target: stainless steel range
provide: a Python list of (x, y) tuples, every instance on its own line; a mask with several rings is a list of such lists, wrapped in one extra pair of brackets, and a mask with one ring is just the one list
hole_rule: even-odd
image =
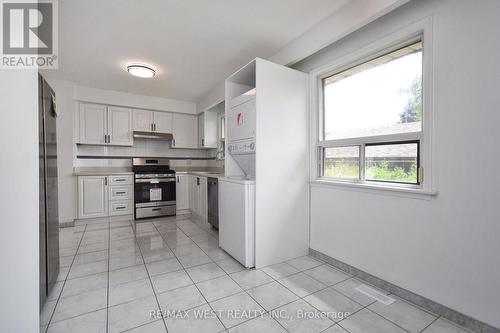
[(134, 210), (135, 219), (140, 219), (156, 217), (176, 215), (176, 182), (175, 171), (170, 169), (168, 159), (154, 158), (134, 158), (132, 169), (134, 173), (134, 201), (135, 205)]

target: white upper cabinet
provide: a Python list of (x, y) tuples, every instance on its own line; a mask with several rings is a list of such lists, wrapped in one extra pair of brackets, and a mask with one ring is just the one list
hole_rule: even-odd
[(136, 109), (87, 103), (81, 103), (79, 111), (79, 144), (100, 145), (133, 146), (133, 131), (164, 133), (173, 135), (172, 148), (185, 148), (189, 149), (206, 148), (217, 148), (217, 114), (212, 112), (206, 112), (201, 116), (200, 133), (198, 133), (198, 123), (199, 119), (196, 115)]
[(172, 113), (166, 112), (161, 112), (145, 110), (135, 109), (133, 111), (133, 130), (136, 131), (152, 132), (163, 133), (172, 133)]
[(172, 132), (173, 136), (172, 147), (175, 148), (198, 148), (198, 131), (197, 116), (193, 115), (173, 113)]
[(148, 132), (152, 131), (153, 127), (154, 119), (153, 120), (154, 115), (153, 111), (146, 110), (134, 109), (133, 112), (133, 130), (136, 131), (141, 131)]
[(198, 115), (198, 146), (201, 148), (205, 147), (204, 146), (204, 113)]
[(108, 125), (108, 143), (114, 145), (124, 145), (129, 146), (133, 145), (132, 126), (132, 113), (130, 109), (126, 108), (119, 107), (109, 106), (107, 111)]
[(198, 116), (198, 146), (201, 148), (217, 148), (217, 138), (218, 134), (217, 113), (213, 111), (206, 111)]
[(120, 145), (129, 146), (133, 145), (132, 126), (132, 111), (127, 108), (107, 106), (103, 105), (82, 103), (79, 110), (79, 139), (78, 143), (82, 144), (105, 145)]
[(91, 104), (80, 104), (79, 117), (79, 143), (86, 144), (107, 144), (107, 107), (103, 105)]
[(154, 112), (154, 126), (153, 128), (155, 132), (162, 133), (172, 133), (173, 118), (172, 113), (166, 112)]

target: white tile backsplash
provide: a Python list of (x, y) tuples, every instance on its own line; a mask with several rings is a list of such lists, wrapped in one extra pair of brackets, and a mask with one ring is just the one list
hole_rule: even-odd
[[(131, 160), (127, 159), (113, 159), (112, 156), (149, 157), (176, 157), (187, 158), (184, 160), (171, 160), (171, 166), (188, 166), (205, 167), (211, 161), (203, 160), (191, 160), (188, 158), (211, 158), (215, 153), (215, 149), (206, 150), (204, 149), (174, 149), (170, 148), (170, 142), (166, 141), (143, 139), (134, 139), (134, 146), (130, 147), (106, 146), (77, 145), (76, 150), (76, 155), (109, 156), (111, 159), (87, 159), (75, 158), (74, 163), (74, 167), (122, 167), (131, 165)], [(218, 164), (212, 166), (219, 166)]]

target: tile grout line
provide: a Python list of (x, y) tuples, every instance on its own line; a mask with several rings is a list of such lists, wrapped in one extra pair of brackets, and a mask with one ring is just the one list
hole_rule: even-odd
[(86, 225), (79, 240), (79, 241), (74, 255), (65, 278), (63, 282), (63, 286), (62, 287), (51, 315), (48, 322), (47, 321), (47, 326), (45, 331), (47, 332), (51, 323), (52, 323), (52, 319), (56, 311), (57, 307), (58, 304), (65, 287), (67, 279), (69, 276), (72, 267), (79, 249), (85, 233), (86, 231)]
[[(92, 311), (80, 314), (79, 315), (68, 318), (66, 319), (71, 319), (84, 315), (99, 311), (105, 309), (103, 308), (101, 309), (96, 309)], [(139, 244), (137, 240), (134, 235), (134, 237), (128, 238), (122, 238), (117, 240), (122, 240), (126, 239), (130, 240), (134, 239), (134, 244)], [(102, 274), (100, 273), (95, 273), (87, 275), (80, 277), (73, 278), (75, 279), (79, 278), (86, 277), (97, 274)], [(84, 234), (85, 232), (82, 231), (82, 236), (79, 242), (83, 242), (85, 237)], [(72, 256), (74, 256), (74, 260), (76, 260), (76, 256), (78, 256), (78, 252), (79, 248), (77, 247), (76, 251), (78, 251)], [(82, 254), (85, 254), (104, 251), (105, 250), (98, 250), (96, 251), (88, 252)], [(121, 268), (119, 269), (123, 269), (135, 266), (137, 266), (141, 265), (140, 263), (139, 265), (135, 265)], [(133, 302), (135, 299), (127, 302), (119, 303), (121, 304), (130, 303), (128, 302)], [(160, 236), (164, 242), (164, 238), (160, 232)], [(110, 246), (111, 241), (108, 245), (108, 251), (109, 253)], [(142, 265), (145, 265), (145, 261), (143, 258), (143, 261)], [(191, 266), (194, 267), (203, 265), (205, 264), (199, 264), (201, 265)], [(183, 268), (179, 269), (181, 270), (177, 270), (175, 271), (186, 270)], [(157, 235), (158, 232), (156, 232), (152, 235)], [(185, 233), (180, 228), (179, 228), (181, 232)], [(172, 290), (178, 289), (183, 287), (179, 287)], [(147, 298), (149, 296), (144, 296), (146, 297), (141, 297), (143, 298)], [(108, 239), (110, 239), (111, 235), (110, 236), (109, 234)], [(145, 325), (149, 324), (150, 323), (146, 323)], [(98, 229), (101, 230), (105, 230), (103, 229)], [(89, 230), (92, 231), (96, 231), (94, 230)], [(140, 246), (138, 246), (139, 248), (140, 250)], [(142, 252), (141, 254), (141, 258), (142, 256)], [(108, 261), (108, 265), (109, 267), (109, 263)], [(147, 272), (147, 268), (146, 266), (146, 270)], [(108, 278), (109, 280), (109, 276), (108, 274)], [(154, 293), (154, 289), (153, 287), (153, 291)], [(68, 280), (67, 278), (65, 281)], [(122, 226), (125, 227), (127, 226)], [(168, 248), (168, 243), (167, 246)], [(108, 273), (109, 275), (109, 270)]]
[[(201, 281), (197, 282), (199, 283), (219, 278), (225, 276), (229, 276), (232, 281), (237, 285), (256, 303), (264, 309), (266, 314), (268, 314), (274, 310), (292, 303), (298, 300), (302, 300), (315, 309), (321, 311), (317, 309), (311, 304), (307, 302), (304, 298), (321, 291), (329, 288), (333, 288), (337, 292), (355, 303), (360, 305), (361, 307), (357, 312), (351, 313), (349, 317), (343, 319), (343, 320), (348, 318), (354, 314), (364, 309), (366, 309), (372, 313), (376, 315), (382, 319), (386, 320), (395, 325), (401, 328), (406, 331), (408, 331), (395, 323), (374, 311), (369, 308), (375, 301), (366, 305), (361, 304), (356, 301), (343, 293), (343, 292), (334, 288), (334, 286), (351, 279), (356, 277), (349, 275), (349, 277), (335, 283), (331, 285), (325, 285), (325, 287), (318, 290), (312, 293), (308, 294), (303, 297), (297, 295), (298, 299), (275, 308), (268, 311), (251, 295), (234, 280), (230, 274), (238, 273), (237, 272), (229, 273), (224, 270), (219, 264), (220, 262), (224, 261), (224, 259), (217, 262), (211, 257), (208, 254), (210, 250), (210, 246), (205, 250), (197, 243), (203, 243), (203, 240), (194, 241), (192, 237), (204, 235), (216, 239), (216, 237), (206, 230), (201, 226), (194, 222), (187, 219), (183, 219), (181, 220), (173, 220), (169, 222), (175, 225), (175, 231), (179, 231), (187, 237), (190, 241), (194, 243), (193, 246), (196, 245), (210, 260), (210, 262), (196, 265), (188, 267), (183, 265), (180, 261), (178, 256), (174, 252), (166, 240), (164, 234), (165, 230), (160, 231), (160, 226), (154, 222), (150, 222), (153, 228), (154, 234), (145, 235), (152, 232), (144, 232), (145, 236), (159, 236), (163, 242), (165, 242), (167, 246), (172, 253), (176, 260), (180, 263), (182, 268), (175, 271), (184, 271), (188, 276), (201, 295), (212, 310), (214, 311), (210, 303), (203, 294), (200, 290), (197, 285), (189, 274), (187, 270), (191, 268), (197, 267), (209, 264), (214, 264), (220, 269), (224, 272), (224, 275)], [(75, 264), (76, 260), (76, 256), (78, 256), (78, 251), (80, 250), (81, 246), (85, 240), (85, 236), (88, 234), (89, 230), (86, 230), (86, 225), (79, 240), (79, 242), (76, 251), (73, 255), (73, 259), (69, 267), (66, 277), (63, 281), (63, 286), (60, 293), (55, 306), (50, 320), (47, 325), (47, 329), (52, 322), (52, 318), (55, 312), (55, 310), (60, 299), (66, 283), (68, 279), (70, 271)], [(203, 234), (198, 234), (190, 236), (180, 227), (176, 223), (181, 221), (188, 221), (193, 223), (197, 225), (203, 232)], [(109, 302), (110, 294), (109, 296), (110, 278), (110, 265), (109, 260), (111, 245), (111, 226), (112, 225), (108, 224), (108, 245), (107, 249), (108, 253), (108, 268), (107, 275), (108, 273), (107, 288), (107, 309), (109, 312)], [(134, 243), (138, 245), (142, 260), (142, 265), (144, 265), (150, 281), (154, 295), (157, 301), (158, 306), (161, 308), (157, 296), (157, 294), (152, 283), (151, 276), (144, 259), (143, 250), (135, 234), (133, 238), (135, 238)], [(312, 279), (321, 283), (323, 282), (317, 280), (312, 276), (306, 273), (306, 271), (322, 265), (336, 269), (326, 262), (313, 258), (321, 264), (317, 266), (301, 270), (292, 274), (285, 276), (279, 279), (282, 279), (302, 273), (308, 277)], [(277, 282), (286, 289), (293, 294), (296, 295), (295, 293), (285, 286), (277, 279), (270, 275), (264, 271), (261, 272), (268, 276), (273, 280), (268, 282), (248, 289), (249, 290), (253, 289), (275, 282)], [(433, 313), (426, 311), (435, 317), (433, 321), (428, 325), (421, 330), (420, 332), (424, 331), (437, 320), (441, 317), (437, 316)], [(337, 325), (344, 329), (342, 325), (340, 325), (341, 320), (337, 322), (332, 320), (333, 324), (324, 329), (326, 330)], [(234, 328), (254, 319), (256, 318), (251, 318), (229, 328)], [(212, 301), (213, 302), (236, 295), (234, 294), (228, 296), (217, 299)], [(286, 330), (280, 322), (272, 317), (271, 318), (275, 321)], [(227, 329), (226, 327), (219, 317), (217, 318), (221, 323), (223, 327)], [(106, 330), (108, 330), (109, 323), (107, 315)], [(165, 291), (168, 292), (177, 289), (184, 288), (180, 287), (171, 290)], [(103, 250), (98, 250), (96, 251), (87, 252), (89, 253), (98, 252)], [(162, 319), (167, 330), (166, 323), (164, 319)], [(117, 270), (121, 269), (128, 268), (126, 267), (122, 267)], [(100, 311), (102, 309), (96, 310), (91, 312)], [(148, 325), (150, 323), (144, 324), (139, 326)], [(128, 267), (138, 266), (137, 265), (128, 266)], [(156, 262), (163, 260), (158, 260), (151, 263)], [(164, 274), (171, 273), (172, 272), (167, 272)], [(191, 308), (192, 309), (198, 307), (198, 306)], [(127, 237), (126, 239), (133, 239)], [(233, 259), (226, 259), (229, 260), (235, 260)], [(240, 291), (236, 294), (241, 293)], [(81, 314), (77, 316), (84, 315)], [(131, 300), (131, 302), (135, 300)]]
[[(269, 311), (268, 311), (251, 295), (239, 284), (231, 277), (231, 275), (224, 271), (217, 263), (218, 262), (213, 261), (214, 264), (218, 267), (237, 285), (242, 289), (244, 293), (248, 296), (259, 306), (265, 311), (264, 314), (269, 314)], [(201, 250), (203, 252), (212, 260), (213, 260), (198, 244), (198, 243), (193, 240), (190, 236), (186, 234), (186, 236), (194, 242)], [(254, 319), (256, 318), (251, 318), (249, 319), (244, 321), (236, 325), (229, 327), (231, 328), (236, 327), (249, 321)], [(275, 320), (287, 333), (288, 331), (284, 326), (278, 321), (273, 318), (271, 319)], [(270, 276), (266, 273), (263, 270), (262, 272), (269, 277), (274, 280), (274, 278)], [(226, 298), (227, 297), (223, 297), (221, 298), (213, 301), (218, 301), (218, 300)], [(232, 295), (226, 296), (229, 297), (233, 296), (241, 292)], [(238, 273), (236, 272), (235, 272), (231, 274)], [(219, 245), (218, 248), (220, 249)]]
[[(76, 318), (81, 316), (86, 315), (103, 310), (106, 310), (106, 307), (101, 307), (103, 308), (98, 308), (91, 311), (86, 312), (63, 319), (53, 323), (58, 323), (64, 321)], [(95, 275), (99, 275), (107, 272), (98, 272), (100, 273), (96, 273), (83, 276), (71, 279), (67, 279), (66, 281), (76, 280), (76, 279), (89, 277)], [(80, 295), (85, 293), (89, 291), (81, 291), (83, 292), (77, 294), (65, 297), (59, 297), (62, 298), (67, 298)], [(102, 289), (105, 289), (105, 287), (103, 288), (98, 288), (94, 290)]]
[[(176, 228), (180, 229), (180, 231), (193, 241), (195, 244), (196, 245), (205, 253), (203, 249), (195, 242), (192, 240), (190, 236), (187, 236), (183, 230), (177, 227)], [(216, 301), (229, 297), (236, 295), (234, 294), (227, 296), (214, 300), (212, 301)], [(201, 264), (189, 267), (187, 268), (191, 268), (200, 266), (208, 264), (211, 264), (209, 263), (203, 263), (205, 264)], [(245, 321), (234, 326), (235, 327), (253, 319), (253, 318), (250, 319)], [(184, 270), (189, 277), (190, 277), (185, 268), (181, 268), (180, 270), (175, 270), (178, 271)], [(248, 296), (255, 300), (255, 302), (261, 306), (259, 302), (256, 300), (250, 295)], [(209, 279), (201, 281), (199, 282), (203, 282), (218, 278), (220, 277), (216, 277), (216, 278)], [(207, 304), (210, 304), (203, 295), (200, 290), (200, 293), (205, 300), (206, 300)], [(224, 274), (229, 276), (230, 274), (226, 272), (221, 268), (224, 273)], [(241, 286), (235, 281), (234, 281), (231, 276), (230, 278), (241, 288)], [(156, 232), (153, 234), (149, 236), (156, 236), (157, 233)], [(217, 262), (210, 262), (216, 264), (220, 269), (220, 267), (221, 266), (217, 265)], [(160, 237), (164, 240), (163, 234), (162, 236), (160, 232)], [(99, 309), (91, 312), (88, 313), (90, 313), (95, 312), (101, 310)], [(135, 241), (136, 244), (141, 244), (136, 240)], [(196, 283), (194, 283), (194, 280), (190, 279), (192, 280), (194, 285), (196, 286)], [(182, 288), (183, 287), (181, 287), (173, 289), (174, 290)], [(291, 275), (294, 275), (301, 272), (301, 271), (298, 272)], [(246, 290), (242, 288), (242, 291), (245, 291), (246, 293)], [(144, 266), (145, 262), (143, 259), (143, 264)], [(120, 304), (128, 303), (128, 302), (124, 302)], [(171, 248), (169, 246), (167, 243), (167, 247)], [(134, 239), (132, 238), (125, 238), (128, 239)], [(274, 279), (273, 277), (269, 277), (274, 280)], [(206, 232), (204, 233), (208, 235), (208, 233)], [(146, 296), (142, 298), (146, 298), (148, 296)], [(131, 300), (130, 302), (134, 301), (135, 300)], [(193, 308), (189, 308), (191, 309), (195, 308), (194, 306)], [(210, 258), (211, 257), (208, 257), (212, 260), (214, 260)], [(139, 265), (134, 265), (134, 266), (138, 266)], [(140, 249), (140, 245), (138, 246)], [(230, 259), (228, 260), (232, 260), (234, 259)], [(260, 286), (257, 286), (254, 288), (258, 287)], [(208, 236), (212, 237), (211, 235)], [(177, 256), (176, 259), (178, 260)], [(174, 256), (176, 256), (175, 253)], [(129, 266), (132, 267), (134, 267), (133, 266)], [(237, 293), (241, 293), (241, 291), (240, 292)], [(142, 256), (142, 251), (141, 254)], [(171, 272), (166, 272), (169, 273)], [(268, 282), (271, 283), (273, 282)], [(171, 291), (173, 290), (168, 290)], [(266, 313), (268, 312), (267, 310)], [(281, 325), (279, 322), (278, 323)], [(146, 325), (148, 324), (143, 324)], [(144, 325), (139, 325), (142, 326)], [(223, 326), (225, 327), (224, 324)], [(224, 261), (223, 259), (222, 261)], [(237, 273), (236, 271), (235, 273)], [(160, 273), (159, 275), (161, 275)], [(266, 275), (268, 275), (267, 273)], [(264, 283), (263, 285), (265, 285)], [(251, 287), (250, 289), (252, 289)], [(140, 297), (139, 299), (141, 299)], [(287, 304), (289, 304), (288, 302)], [(156, 229), (156, 226), (155, 227)], [(158, 232), (159, 234), (159, 231)], [(147, 270), (147, 267), (146, 268)], [(154, 289), (153, 290), (154, 292)]]
[[(456, 326), (460, 329), (469, 332), (474, 332), (469, 328), (453, 320), (451, 320), (441, 315), (423, 307), (422, 305), (418, 304), (393, 293), (389, 292), (384, 288), (378, 287), (372, 284), (372, 282), (365, 280), (366, 276), (353, 275), (354, 278), (372, 287), (383, 291), (384, 292), (388, 292), (387, 296), (393, 295), (401, 301), (408, 304), (412, 307), (431, 315), (431, 316), (436, 317), (434, 321), (440, 318), (446, 319)], [(309, 255), (316, 260), (324, 261), (325, 263), (334, 268), (343, 271), (347, 273), (346, 271), (323, 259), (316, 257), (318, 254), (325, 258), (335, 261), (339, 262), (339, 261), (325, 255), (310, 248), (309, 251)], [(366, 309), (387, 320), (396, 325), (400, 326), (391, 320), (385, 317), (370, 309)], [(353, 269), (359, 272), (359, 269), (346, 264), (342, 263), (343, 266), (347, 265), (348, 269)], [(457, 313), (461, 316), (464, 316), (468, 318), (467, 320), (475, 320), (470, 317), (464, 315), (460, 313)], [(479, 322), (481, 326), (482, 325), (488, 325), (483, 323)], [(449, 311), (457, 312), (453, 310), (448, 308)], [(362, 271), (360, 271), (364, 274), (368, 274)], [(441, 306), (440, 303), (436, 305)], [(397, 288), (401, 288), (396, 286), (395, 286)], [(424, 330), (428, 328), (427, 326)], [(415, 296), (422, 297), (417, 295)]]
[[(184, 234), (199, 248), (212, 260), (213, 260), (199, 245), (199, 244), (186, 234), (184, 230), (176, 225), (176, 229), (178, 229)], [(152, 234), (149, 235), (152, 236), (156, 236), (158, 233), (162, 240), (165, 240), (163, 234), (158, 230), (157, 226), (153, 223), (152, 224), (156, 230), (156, 232)], [(217, 266), (228, 276), (241, 288), (241, 286), (231, 277), (229, 273), (225, 272), (217, 263), (217, 262), (212, 261), (211, 263), (213, 263)], [(306, 273), (304, 272), (308, 269), (304, 269), (293, 274), (291, 274), (285, 277), (295, 275), (302, 272), (314, 280), (316, 280), (314, 278), (310, 276)], [(242, 290), (260, 306), (265, 310), (260, 303), (251, 296), (246, 290), (242, 288)], [(179, 270), (175, 270), (177, 271), (184, 270), (189, 277), (191, 278), (187, 272), (187, 267), (186, 269), (184, 265), (181, 264), (183, 268)], [(204, 232), (204, 234), (208, 235), (210, 237), (214, 237), (211, 234), (201, 228)], [(253, 318), (250, 319), (242, 322), (237, 325), (233, 326), (235, 327), (240, 325), (253, 319)], [(190, 268), (205, 265), (210, 263), (204, 263), (202, 264), (189, 267), (188, 268)], [(274, 281), (268, 282), (271, 283), (275, 281), (281, 284), (280, 282), (271, 276), (269, 277)], [(224, 297), (212, 301), (217, 301), (228, 297), (235, 296), (233, 295), (235, 294)], [(209, 303), (204, 296), (201, 292), (200, 293), (207, 303), (208, 304), (210, 305), (210, 301)], [(326, 286), (326, 287), (321, 289), (315, 292), (318, 292), (327, 288), (332, 287), (330, 286)], [(141, 251), (139, 243), (136, 239), (135, 243), (138, 244), (140, 251)], [(173, 254), (179, 262), (177, 255), (172, 251)], [(284, 287), (292, 293), (295, 294), (295, 293), (284, 286), (282, 287)], [(297, 300), (290, 302), (283, 305), (282, 306), (295, 302)], [(191, 279), (193, 283), (197, 288), (196, 283), (195, 282)], [(257, 286), (253, 287), (255, 288), (269, 283), (264, 284)], [(167, 246), (171, 251), (171, 249), (167, 242)], [(208, 280), (204, 280), (201, 282), (204, 282), (213, 279), (209, 279)], [(276, 320), (280, 326), (282, 326), (280, 322)], [(348, 279), (346, 279), (338, 282), (336, 283), (339, 283)], [(300, 298), (298, 299), (304, 299), (299, 296), (298, 295), (296, 296)], [(143, 265), (145, 265), (145, 262), (143, 258)], [(269, 274), (268, 274), (263, 271), (262, 272), (269, 276)], [(270, 313), (266, 309), (265, 313)], [(306, 297), (310, 295), (310, 294), (307, 295), (303, 297)], [(332, 326), (335, 326), (335, 321), (334, 323)], [(147, 232), (143, 234), (147, 234), (149, 232)], [(148, 271), (148, 275), (150, 279), (149, 273)], [(128, 239), (133, 239), (131, 238), (125, 238)], [(175, 288), (178, 289), (183, 287), (178, 287), (180, 288)], [(321, 265), (321, 264), (317, 266), (315, 267), (317, 267)], [(308, 268), (310, 269), (314, 268), (313, 266), (312, 268)], [(212, 278), (214, 279), (218, 278), (217, 276), (216, 278)], [(142, 256), (142, 252), (141, 252), (141, 256)], [(154, 289), (153, 287), (153, 291), (154, 293)], [(347, 278), (350, 279), (351, 277)], [(310, 303), (305, 302), (308, 304)], [(276, 309), (279, 308), (278, 306)], [(223, 326), (225, 327), (224, 323)], [(109, 251), (109, 246), (108, 249)], [(147, 266), (146, 269), (147, 271)], [(109, 280), (109, 275), (108, 278)], [(252, 289), (254, 288), (249, 288)], [(155, 295), (156, 297), (156, 292)]]
[[(375, 301), (367, 305), (366, 306), (356, 301), (333, 287), (334, 286), (341, 283), (347, 281), (355, 276), (351, 276), (347, 278), (329, 286), (320, 289), (314, 292), (301, 297), (284, 285), (278, 280), (275, 281), (291, 292), (317, 311), (322, 312), (321, 310), (317, 308), (312, 304), (309, 303), (305, 298), (321, 291), (325, 290), (329, 288), (333, 288), (337, 292), (360, 306), (360, 309), (352, 313), (349, 313), (349, 317), (336, 321), (330, 319), (334, 324), (324, 329), (326, 330), (336, 325), (337, 325), (348, 332), (350, 332), (339, 323), (364, 309), (366, 309), (371, 312), (386, 320), (399, 327), (405, 331), (408, 332), (408, 331), (399, 325), (386, 318), (371, 310), (367, 307), (377, 302)], [(287, 277), (295, 275), (302, 273), (306, 275), (316, 281), (322, 283), (322, 282), (317, 280), (313, 277), (308, 275), (305, 271), (311, 269), (318, 267), (325, 264), (331, 267), (329, 264), (321, 260), (322, 264), (317, 266), (302, 270), (299, 271), (288, 276)], [(297, 301), (295, 300), (277, 308), (282, 307)], [(293, 267), (297, 269), (296, 267), (292, 266)], [(317, 260), (319, 259), (313, 258)]]
[[(201, 291), (187, 271), (185, 267), (181, 262), (164, 237), (159, 231), (156, 225), (153, 223), (154, 228), (155, 228), (162, 238), (167, 246), (170, 250), (176, 259), (181, 265), (182, 266), (185, 273), (190, 279), (191, 280), (198, 291), (212, 311), (215, 312), (215, 311)], [(227, 331), (227, 328), (220, 318), (217, 315), (217, 318), (221, 324), (223, 328)], [(178, 229), (185, 235), (190, 239), (192, 240), (184, 231), (175, 224), (176, 228)], [(195, 308), (197, 307), (193, 307), (193, 309)], [(176, 223), (177, 221), (173, 222)], [(209, 258), (212, 260), (210, 257)]]
[[(349, 317), (359, 312), (364, 309), (366, 309), (396, 325), (406, 331), (407, 330), (396, 324), (386, 318), (371, 310), (367, 307), (377, 302), (375, 301), (367, 305), (364, 305), (358, 302), (347, 295), (338, 290), (334, 288), (334, 286), (353, 278), (354, 276), (344, 272), (343, 273), (350, 276), (343, 280), (337, 282), (331, 285), (327, 286), (307, 295), (301, 297), (284, 285), (278, 280), (276, 280), (278, 283), (301, 299), (316, 310), (321, 312), (321, 310), (317, 308), (312, 304), (309, 303), (305, 298), (321, 291), (331, 288), (335, 291), (339, 293), (343, 296), (357, 304), (361, 307), (361, 308), (354, 312), (349, 314)], [(323, 263), (317, 266), (301, 270), (300, 271), (287, 276), (288, 277), (301, 273), (306, 275), (316, 281), (322, 283), (322, 282), (309, 275), (305, 271), (324, 265), (326, 265), (336, 270), (336, 268), (321, 260), (313, 258)], [(334, 324), (325, 329), (325, 330), (333, 326), (338, 325), (347, 331), (347, 329), (343, 328), (339, 323), (348, 318), (344, 318), (338, 321), (330, 320), (334, 322)], [(294, 301), (288, 303), (283, 306), (293, 303)], [(307, 257), (311, 257), (308, 254)], [(296, 267), (292, 266), (293, 267), (297, 269)]]
[(108, 259), (107, 272), (107, 293), (106, 314), (106, 328), (105, 332), (108, 333), (109, 327), (109, 309), (110, 291), (109, 286), (110, 272), (109, 267), (110, 269), (110, 256), (111, 236), (111, 228), (109, 222), (108, 223), (108, 242), (107, 249), (108, 254), (107, 259)]
[[(248, 270), (244, 267), (243, 271), (234, 272), (230, 274), (224, 271), (224, 269), (218, 265), (218, 263), (214, 261), (215, 265), (225, 272), (228, 277), (237, 285), (241, 288), (243, 292), (247, 295), (257, 304), (263, 309), (265, 310), (264, 314), (269, 314), (269, 311), (268, 311), (251, 295), (236, 281), (235, 281), (231, 275), (237, 273)], [(210, 259), (212, 259), (198, 244), (198, 243), (193, 240), (190, 236), (186, 234), (186, 236), (192, 240)], [(242, 292), (239, 292), (237, 293), (214, 300), (213, 301), (213, 302), (228, 298)], [(238, 324), (231, 327), (229, 328), (233, 328), (243, 324), (251, 320), (255, 319), (256, 318), (251, 318), (249, 319), (244, 321)], [(270, 316), (270, 318), (276, 322), (287, 332), (289, 332), (279, 321), (275, 319)], [(273, 277), (263, 271), (262, 271), (265, 275), (269, 276), (272, 280), (277, 282)], [(255, 286), (255, 288), (261, 286), (266, 284), (261, 284), (263, 285)], [(217, 249), (220, 249), (219, 245)], [(231, 257), (234, 261), (235, 259)], [(198, 223), (192, 222), (196, 224)], [(268, 282), (271, 283), (273, 282)], [(252, 289), (254, 288), (249, 288)]]
[(435, 319), (421, 330), (418, 332), (422, 333), (423, 332), (433, 324), (440, 318), (441, 318), (441, 316), (437, 316)]
[[(141, 247), (137, 239), (137, 237), (135, 237), (137, 229), (135, 229), (134, 232), (135, 242), (137, 245), (142, 258), (144, 267), (150, 283), (153, 294), (157, 304), (159, 310), (161, 311), (161, 306), (156, 293), (151, 277), (151, 276), (147, 267)], [(165, 321), (163, 317), (163, 315), (161, 319), (163, 323), (167, 333), (168, 333), (168, 329)], [(156, 230), (156, 225), (155, 227), (153, 223), (153, 225)]]

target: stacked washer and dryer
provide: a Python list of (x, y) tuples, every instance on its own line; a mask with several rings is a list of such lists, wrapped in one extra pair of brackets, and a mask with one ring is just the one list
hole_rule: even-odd
[(255, 136), (255, 88), (227, 102), (227, 151), (244, 173), (238, 176), (234, 175), (219, 179), (219, 203), (224, 205), (219, 224), (219, 245), (227, 252), (246, 267), (254, 267), (255, 256)]
[(225, 177), (219, 179), (219, 246), (246, 267), (263, 267), (307, 254), (309, 245), (308, 151), (307, 74), (261, 59), (257, 58), (226, 79), (225, 91), (226, 111), (226, 138)]

